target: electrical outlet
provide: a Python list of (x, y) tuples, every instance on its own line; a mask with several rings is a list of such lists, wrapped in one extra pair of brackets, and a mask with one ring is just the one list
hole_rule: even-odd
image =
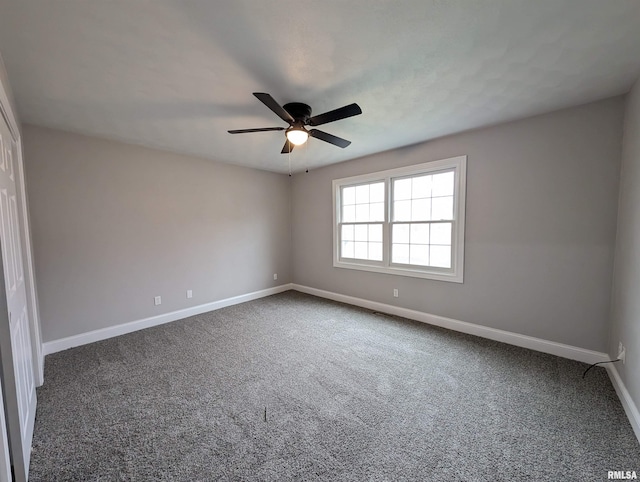
[(160, 305), (162, 301), (161, 300), (161, 296), (155, 296), (154, 299), (154, 305)]
[(186, 291), (186, 296), (187, 298), (191, 298), (193, 297), (193, 293), (190, 289)]
[(624, 365), (625, 363), (626, 354), (626, 350), (625, 348), (621, 342), (619, 342), (617, 359), (619, 359), (621, 360)]
[(273, 276), (273, 280), (277, 280), (278, 278), (278, 277), (277, 273), (274, 273)]
[(397, 298), (398, 296), (399, 298), (399, 290), (397, 289), (393, 289), (393, 296)]

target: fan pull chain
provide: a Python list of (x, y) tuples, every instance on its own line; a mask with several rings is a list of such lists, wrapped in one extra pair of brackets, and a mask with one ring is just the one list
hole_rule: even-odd
[(304, 146), (305, 150), (304, 161), (305, 172), (308, 173), (308, 160), (307, 151), (308, 141)]

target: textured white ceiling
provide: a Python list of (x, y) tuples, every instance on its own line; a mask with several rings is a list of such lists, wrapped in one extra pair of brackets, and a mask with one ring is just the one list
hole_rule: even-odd
[[(470, 129), (625, 93), (640, 74), (640, 0), (272, 0), (189, 1), (185, 0), (0, 0), (0, 46), (22, 121), (136, 143), (272, 171), (286, 172), (290, 160), (295, 171), (329, 164)], [(282, 104), (293, 101), (309, 103), (315, 115), (357, 101), (364, 114), (326, 125), (321, 129), (354, 142), (344, 150), (314, 139), (288, 156), (279, 154), (285, 139), (282, 132), (229, 135), (226, 130), (286, 125), (251, 94), (255, 92), (268, 92)]]

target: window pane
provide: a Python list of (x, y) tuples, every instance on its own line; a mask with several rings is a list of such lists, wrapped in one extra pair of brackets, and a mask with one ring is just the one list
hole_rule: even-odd
[(379, 203), (377, 202), (384, 203), (384, 182), (379, 182), (370, 185), (370, 202), (373, 203)]
[(354, 252), (354, 257), (360, 259), (367, 259), (368, 247), (368, 243), (366, 242), (355, 242), (354, 245), (355, 245)]
[(454, 172), (451, 171), (446, 173), (436, 174), (432, 176), (432, 196), (452, 196), (454, 193)]
[(410, 242), (413, 244), (429, 244), (429, 224), (410, 224)]
[(429, 265), (429, 245), (415, 245), (411, 244), (410, 247), (410, 258), (409, 263), (414, 265), (418, 265), (425, 266)]
[(411, 209), (411, 221), (425, 221), (431, 219), (431, 199), (420, 199), (411, 201), (412, 206)]
[(356, 220), (355, 217), (355, 205), (352, 205), (348, 206), (343, 206), (343, 209), (342, 222), (353, 222)]
[(409, 232), (410, 234), (410, 229), (409, 225), (405, 224), (393, 224), (392, 241), (394, 243), (409, 243), (410, 241)]
[(342, 191), (342, 204), (345, 205), (355, 204), (355, 187), (345, 187)]
[(369, 229), (368, 237), (369, 241), (378, 242), (382, 243), (383, 234), (382, 225), (380, 224), (372, 224), (374, 225), (369, 225), (368, 229)]
[(383, 224), (362, 224), (354, 225), (342, 225), (341, 258), (353, 258), (369, 260), (382, 261), (383, 257)]
[(369, 185), (368, 184), (364, 185), (356, 186), (356, 204), (370, 203), (369, 202)]
[(369, 259), (371, 260), (382, 261), (383, 257), (383, 247), (382, 242), (370, 242), (369, 245)]
[(344, 241), (342, 242), (341, 251), (341, 257), (346, 258), (353, 258), (354, 256), (354, 243), (351, 241)]
[(411, 203), (410, 199), (405, 201), (398, 201), (394, 202), (394, 221), (411, 221)]
[(448, 220), (453, 219), (453, 196), (447, 196), (449, 197), (432, 198), (432, 211), (431, 220)]
[(355, 238), (353, 238), (357, 241), (367, 241), (368, 239), (368, 226), (366, 225), (356, 225), (355, 228)]
[(431, 225), (431, 243), (439, 245), (451, 245), (451, 239), (452, 223), (436, 223)]
[(420, 176), (412, 178), (412, 199), (421, 198), (426, 198), (431, 196), (431, 186), (432, 176)]
[(394, 180), (393, 197), (394, 201), (400, 200), (411, 199), (411, 178), (406, 179), (402, 179)]
[(430, 245), (430, 266), (447, 268), (451, 268), (451, 247), (447, 246), (438, 246)]
[(369, 221), (384, 221), (384, 203), (374, 203), (370, 204), (370, 217)]
[(352, 225), (342, 225), (342, 232), (341, 237), (342, 241), (350, 241), (354, 240), (354, 226)]
[(357, 204), (355, 207), (356, 210), (355, 219), (356, 222), (365, 222), (369, 221), (369, 204)]
[(392, 246), (392, 262), (396, 263), (409, 264), (409, 244), (395, 244), (395, 242)]

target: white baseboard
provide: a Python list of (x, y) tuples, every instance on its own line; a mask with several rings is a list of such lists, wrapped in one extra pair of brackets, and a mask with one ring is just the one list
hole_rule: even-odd
[(606, 366), (609, 376), (623, 407), (638, 440), (640, 443), (640, 413), (632, 398), (622, 380), (614, 364), (610, 364)]
[(293, 289), (305, 293), (369, 309), (386, 313), (501, 342), (592, 364), (610, 360), (607, 354), (493, 328), (391, 305), (295, 284), (286, 284), (275, 287), (155, 316), (43, 343), (43, 354), (47, 355), (75, 347), (125, 334), (233, 305), (261, 298)]
[(611, 360), (607, 354), (560, 343), (466, 322), (418, 311), (331, 292), (292, 283), (292, 289), (305, 293), (389, 314), (395, 315), (448, 329), (473, 335), (566, 358), (590, 364)]
[(43, 343), (43, 354), (47, 355), (75, 347), (99, 341), (170, 322), (237, 304), (257, 299), (293, 289), (291, 283), (279, 286), (237, 296), (176, 311), (143, 319), (133, 321), (60, 339)]

